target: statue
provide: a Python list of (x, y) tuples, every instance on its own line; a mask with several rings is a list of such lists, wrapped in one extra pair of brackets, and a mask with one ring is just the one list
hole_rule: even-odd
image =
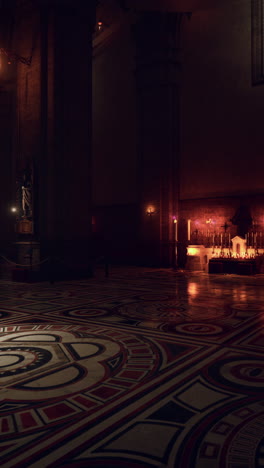
[(245, 237), (246, 233), (250, 230), (249, 229), (252, 225), (252, 218), (250, 213), (250, 209), (246, 206), (244, 205), (240, 205), (235, 214), (231, 219), (232, 224), (236, 225), (237, 227), (237, 235), (241, 237)]
[(32, 216), (32, 193), (33, 185), (32, 174), (32, 170), (30, 164), (28, 164), (25, 170), (24, 169), (22, 188), (21, 186), (22, 194), (22, 205), (23, 217), (26, 218), (31, 218)]

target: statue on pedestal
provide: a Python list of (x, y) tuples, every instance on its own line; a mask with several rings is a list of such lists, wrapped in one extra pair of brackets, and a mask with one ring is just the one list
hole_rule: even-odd
[(23, 217), (29, 219), (27, 218), (32, 218), (32, 192), (33, 188), (32, 171), (30, 164), (28, 164), (24, 171), (23, 178), (23, 183), (21, 188), (22, 194), (22, 205)]
[(21, 175), (21, 178), (19, 182), (19, 201), (21, 208), (21, 215), (17, 222), (16, 229), (19, 234), (33, 234), (33, 172), (32, 163), (28, 162), (26, 166)]

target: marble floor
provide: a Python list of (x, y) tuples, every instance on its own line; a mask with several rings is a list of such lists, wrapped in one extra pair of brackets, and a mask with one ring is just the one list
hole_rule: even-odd
[(0, 468), (22, 467), (157, 468), (261, 468), (264, 464), (264, 275), (250, 276), (220, 275), (159, 269), (133, 268), (111, 268), (109, 278), (99, 268), (94, 278), (68, 282), (26, 284), (0, 280)]

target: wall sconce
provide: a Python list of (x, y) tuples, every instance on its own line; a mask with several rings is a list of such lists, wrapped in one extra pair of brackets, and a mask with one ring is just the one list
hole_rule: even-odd
[(108, 28), (111, 26), (107, 23), (100, 20), (96, 22), (95, 29), (95, 34), (97, 35), (103, 32)]
[(150, 215), (150, 217), (155, 214), (155, 211), (153, 207), (151, 206), (149, 207), (148, 207), (146, 212), (149, 217)]

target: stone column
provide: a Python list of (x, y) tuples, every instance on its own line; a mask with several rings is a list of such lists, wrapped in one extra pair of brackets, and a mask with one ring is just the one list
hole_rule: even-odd
[[(65, 268), (77, 269), (88, 261), (90, 253), (91, 223), (91, 179), (92, 97), (92, 36), (95, 20), (95, 1), (73, 0), (42, 0), (29, 7), (32, 20), (27, 32), (23, 28), (29, 21), (29, 11), (24, 18), (22, 10), (20, 25), (22, 37), (32, 38), (34, 46), (31, 65), (26, 73), (19, 64), (18, 77), (18, 108), (20, 132), (20, 153), (23, 159), (26, 154), (34, 160), (35, 173), (34, 182), (34, 235), (39, 239), (42, 259), (51, 255), (58, 258)], [(25, 7), (22, 1), (21, 10)]]
[[(12, 145), (13, 133), (15, 98), (15, 84), (16, 80), (15, 71), (15, 66), (9, 63), (9, 57), (2, 51), (0, 54), (0, 149), (0, 186), (1, 190), (0, 203), (0, 232), (1, 252), (10, 258), (10, 247), (15, 239), (14, 227), (16, 218), (15, 213), (11, 213), (11, 209), (15, 204), (15, 185), (13, 175), (13, 162), (12, 155), (13, 149)], [(0, 2), (0, 49), (9, 50), (12, 45), (12, 30), (14, 10), (13, 4), (8, 2)], [(3, 263), (1, 258), (0, 263)]]
[[(134, 30), (134, 34), (136, 46), (136, 76), (138, 95), (139, 129), (139, 152), (141, 172), (141, 238), (143, 255), (148, 263), (162, 265), (171, 265), (175, 263), (175, 224), (172, 217), (178, 217), (179, 171), (180, 100), (181, 68), (181, 27), (184, 13), (168, 13), (154, 12), (144, 12), (139, 18)], [(152, 207), (154, 212), (151, 216), (146, 214), (148, 207)]]

